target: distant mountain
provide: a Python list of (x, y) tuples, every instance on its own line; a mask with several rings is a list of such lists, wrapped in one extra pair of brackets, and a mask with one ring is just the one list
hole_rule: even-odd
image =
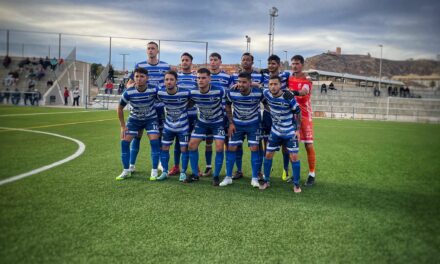
[[(312, 69), (329, 71), (343, 73), (341, 72), (367, 76), (379, 76), (379, 70), (380, 58), (376, 58), (366, 55), (336, 55), (324, 53), (322, 54), (307, 58), (305, 64), (305, 69)], [(423, 75), (440, 74), (440, 61), (430, 60), (416, 60), (396, 61), (384, 59), (382, 61), (382, 76), (390, 78), (396, 75), (410, 75), (408, 74)]]

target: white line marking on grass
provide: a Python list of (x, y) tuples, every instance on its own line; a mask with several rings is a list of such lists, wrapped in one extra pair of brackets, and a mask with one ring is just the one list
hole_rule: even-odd
[(0, 117), (10, 117), (23, 116), (27, 116), (44, 115), (62, 114), (69, 114), (82, 113), (93, 112), (91, 111), (74, 111), (70, 112), (53, 112), (35, 113), (17, 114), (6, 114), (0, 115)]
[[(23, 129), (27, 129), (44, 128), (52, 127), (63, 126), (72, 125), (88, 123), (101, 122), (112, 120), (117, 120), (117, 118), (113, 118), (109, 119), (94, 120), (78, 122), (64, 123), (48, 125), (38, 126), (30, 127), (20, 128)], [(5, 130), (1, 131), (0, 129), (0, 133), (4, 132), (8, 132), (8, 130)]]
[(14, 176), (0, 181), (0, 186), (9, 183), (25, 178), (30, 176), (50, 169), (70, 161), (74, 159), (83, 154), (85, 150), (85, 144), (82, 142), (76, 139), (58, 134), (47, 132), (32, 130), (23, 129), (15, 128), (0, 127), (0, 129), (7, 130), (27, 132), (43, 134), (49, 135), (69, 140), (74, 142), (78, 144), (78, 148), (76, 152), (72, 155), (64, 159), (45, 166), (39, 168), (31, 171)]

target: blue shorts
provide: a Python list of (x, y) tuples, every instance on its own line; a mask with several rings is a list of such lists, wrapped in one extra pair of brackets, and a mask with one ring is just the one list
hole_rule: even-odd
[(158, 120), (155, 118), (153, 118), (145, 120), (138, 120), (130, 118), (127, 121), (126, 126), (128, 130), (126, 134), (133, 136), (138, 136), (139, 132), (143, 130), (144, 129), (146, 130), (147, 134), (159, 134), (159, 129)]
[(191, 135), (191, 138), (198, 138), (207, 139), (208, 136), (211, 135), (215, 138), (214, 139), (220, 140), (224, 140), (225, 138), (225, 132), (223, 122), (220, 122), (212, 124), (208, 124), (198, 121), (197, 120), (194, 130)]
[(262, 131), (261, 136), (264, 138), (268, 138), (271, 133), (272, 122), (272, 118), (271, 117), (270, 112), (266, 111), (263, 111), (262, 126)]
[(162, 144), (166, 146), (171, 146), (175, 138), (177, 138), (178, 139), (181, 146), (187, 146), (189, 141), (189, 135), (188, 131), (179, 132), (175, 132), (167, 129), (166, 128), (163, 130), (162, 137)]
[(267, 147), (267, 151), (272, 152), (279, 150), (279, 147), (284, 145), (290, 153), (298, 153), (299, 148), (298, 145), (298, 140), (296, 136), (296, 135), (284, 137), (279, 136), (272, 132), (271, 131), (268, 141)]
[(249, 147), (252, 146), (259, 145), (259, 138), (261, 133), (261, 129), (259, 123), (255, 123), (257, 124), (246, 125), (248, 126), (237, 125), (235, 126), (236, 130), (236, 132), (230, 137), (228, 145), (233, 146), (237, 146), (242, 145), (245, 138), (246, 136), (247, 138)]

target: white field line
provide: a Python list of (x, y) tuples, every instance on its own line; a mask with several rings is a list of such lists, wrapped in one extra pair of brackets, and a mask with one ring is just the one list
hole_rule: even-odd
[(9, 117), (24, 116), (28, 116), (45, 115), (62, 114), (71, 114), (80, 113), (93, 112), (91, 111), (74, 111), (72, 112), (54, 112), (40, 113), (36, 113), (18, 114), (6, 114), (0, 115), (0, 117)]
[(58, 134), (40, 131), (23, 129), (14, 128), (0, 127), (0, 129), (6, 130), (17, 131), (36, 133), (49, 135), (69, 140), (75, 142), (78, 146), (77, 151), (72, 155), (66, 158), (48, 165), (32, 170), (28, 172), (17, 175), (0, 181), (0, 186), (6, 184), (25, 178), (30, 176), (50, 169), (60, 165), (68, 162), (74, 159), (83, 154), (85, 150), (85, 144), (82, 142), (76, 139)]

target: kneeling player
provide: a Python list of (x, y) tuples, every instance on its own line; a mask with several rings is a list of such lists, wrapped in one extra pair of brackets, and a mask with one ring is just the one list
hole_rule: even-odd
[[(122, 95), (117, 111), (121, 129), (121, 157), (124, 169), (122, 173), (115, 180), (122, 180), (131, 176), (131, 171), (129, 170), (130, 154), (130, 142), (136, 137), (145, 129), (149, 138), (151, 147), (152, 170), (151, 173), (150, 180), (156, 180), (160, 153), (159, 133), (157, 115), (155, 107), (155, 101), (157, 97), (157, 87), (149, 85), (147, 85), (148, 75), (148, 70), (141, 68), (136, 68), (134, 71), (134, 77), (135, 85), (127, 89)], [(127, 123), (125, 123), (123, 110), (128, 103), (132, 106)]]
[(181, 89), (176, 85), (178, 74), (174, 71), (171, 70), (165, 73), (165, 87), (161, 87), (158, 92), (158, 99), (165, 104), (164, 105), (166, 111), (166, 115), (162, 137), (162, 143), (161, 162), (164, 170), (158, 180), (163, 180), (168, 178), (168, 165), (170, 157), (169, 153), (169, 149), (175, 138), (177, 138), (180, 146), (182, 161), (182, 169), (179, 180), (183, 182), (186, 178), (186, 172), (189, 158), (187, 149), (189, 134), (189, 129), (188, 112), (187, 110), (190, 97), (190, 90), (185, 89)]
[[(272, 166), (272, 161), (274, 153), (279, 147), (284, 145), (287, 149), (292, 167), (294, 189), (295, 194), (301, 192), (300, 183), (300, 162), (298, 159), (298, 134), (300, 123), (300, 109), (294, 98), (293, 94), (288, 91), (281, 91), (281, 80), (279, 76), (272, 76), (269, 81), (269, 90), (264, 90), (263, 94), (269, 106), (272, 120), (272, 125), (267, 147), (266, 154), (264, 161), (264, 169), (265, 177), (264, 182), (259, 188), (263, 190), (270, 186), (270, 174)], [(293, 122), (294, 116), (296, 125)]]

